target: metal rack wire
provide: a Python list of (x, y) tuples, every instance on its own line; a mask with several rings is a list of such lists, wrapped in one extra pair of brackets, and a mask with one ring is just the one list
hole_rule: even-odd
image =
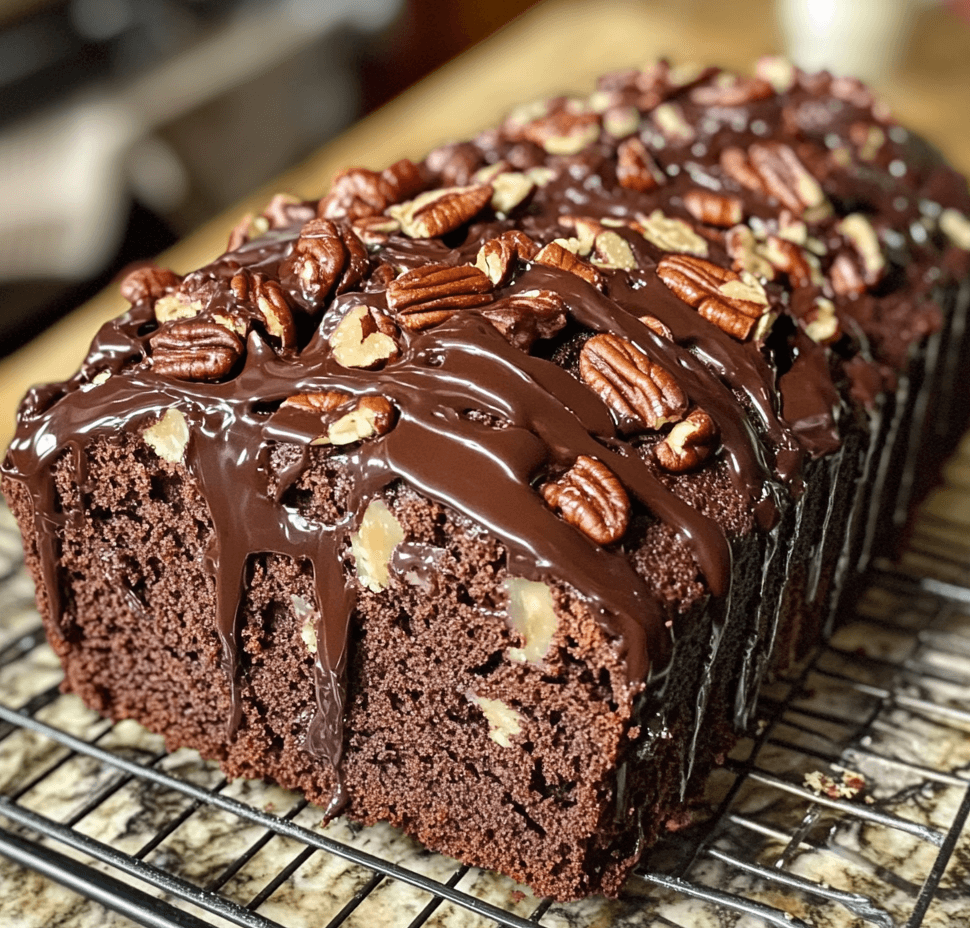
[[(563, 904), (540, 899), (508, 880), (431, 854), (386, 826), (362, 829), (339, 820), (321, 828), (320, 812), (293, 794), (259, 783), (225, 781), (216, 766), (185, 750), (167, 754), (160, 740), (132, 723), (110, 724), (60, 692), (58, 664), (44, 642), (10, 514), (0, 510), (0, 883), (12, 887), (0, 901), (0, 922), (42, 926), (70, 909), (74, 924), (176, 926), (418, 925), (587, 926), (865, 926), (893, 928), (970, 923), (970, 640), (970, 534), (952, 505), (934, 514), (932, 501), (900, 566), (878, 565), (856, 613), (798, 678), (773, 683), (760, 700), (758, 734), (742, 741), (713, 778), (705, 802), (643, 862), (620, 900)], [(970, 497), (970, 453), (952, 466), (946, 490)], [(35, 880), (32, 903), (17, 887)]]

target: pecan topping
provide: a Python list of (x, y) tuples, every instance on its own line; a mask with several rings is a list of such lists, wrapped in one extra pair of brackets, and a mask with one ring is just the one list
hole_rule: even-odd
[(701, 222), (723, 228), (727, 228), (740, 223), (743, 217), (743, 207), (742, 202), (738, 197), (723, 195), (699, 188), (694, 188), (686, 193), (683, 198), (685, 207), (692, 216)]
[(833, 290), (838, 296), (858, 297), (866, 291), (866, 283), (855, 261), (847, 253), (843, 252), (836, 256), (830, 268), (829, 273)]
[(453, 267), (442, 265), (426, 265), (406, 272), (389, 284), (387, 291), (388, 306), (405, 326), (412, 329), (422, 329), (438, 324), (460, 310), (482, 306), (492, 301), (492, 283), (482, 271), (470, 265), (462, 265)]
[(673, 340), (673, 336), (671, 330), (665, 324), (655, 317), (650, 315), (645, 315), (638, 317), (639, 321), (658, 336), (667, 340)]
[(723, 73), (710, 84), (694, 88), (689, 95), (692, 101), (703, 106), (712, 106), (733, 107), (764, 99), (772, 95), (774, 91), (770, 83), (761, 77), (749, 77)]
[(728, 334), (744, 341), (758, 325), (758, 334), (770, 324), (769, 303), (763, 287), (749, 274), (742, 275), (696, 257), (684, 255), (670, 255), (661, 260), (657, 268), (657, 275), (677, 296)]
[(693, 141), (696, 135), (695, 131), (687, 121), (681, 108), (677, 103), (663, 102), (652, 111), (651, 118), (666, 140), (675, 145), (685, 145)]
[(630, 506), (629, 499), (623, 485), (606, 465), (591, 457), (580, 455), (570, 469), (556, 481), (544, 484), (539, 490), (549, 507), (559, 510), (564, 520), (578, 528), (594, 541), (602, 545), (613, 543), (622, 537), (629, 524)]
[(759, 251), (774, 267), (787, 275), (792, 286), (797, 288), (822, 284), (822, 280), (817, 259), (793, 241), (771, 234), (760, 247)]
[(281, 264), (279, 270), (281, 282), (298, 303), (307, 309), (317, 309), (333, 291), (337, 294), (343, 293), (360, 282), (369, 268), (370, 261), (365, 246), (353, 232), (342, 225), (323, 219), (315, 219), (305, 225), (291, 253)]
[(561, 110), (530, 122), (522, 127), (521, 134), (523, 138), (543, 148), (547, 154), (567, 156), (575, 155), (598, 139), (600, 128), (600, 116), (595, 113), (572, 113)]
[(806, 215), (811, 218), (822, 218), (831, 212), (831, 208), (819, 183), (789, 146), (779, 142), (762, 142), (751, 144), (746, 155), (740, 148), (726, 148), (721, 155), (721, 165), (725, 172), (743, 186), (775, 198), (785, 207), (797, 215)]
[(495, 287), (503, 286), (511, 280), (517, 260), (528, 261), (533, 259), (539, 250), (539, 246), (526, 234), (517, 230), (509, 230), (496, 237), (485, 242), (480, 248), (474, 265), (487, 276)]
[(718, 438), (718, 429), (712, 418), (702, 410), (696, 408), (682, 421), (676, 424), (662, 441), (655, 446), (654, 453), (657, 461), (663, 469), (673, 473), (681, 473), (696, 468), (708, 458), (713, 450)]
[(366, 245), (378, 246), (384, 244), (391, 234), (400, 231), (400, 223), (392, 217), (380, 216), (363, 217), (352, 222), (351, 226), (355, 235)]
[(798, 319), (806, 334), (816, 342), (820, 344), (831, 344), (843, 337), (839, 320), (833, 303), (825, 297), (816, 297), (809, 311)]
[(597, 334), (586, 341), (580, 353), (579, 368), (582, 379), (610, 408), (625, 431), (647, 428), (658, 429), (668, 422), (680, 420), (687, 407), (687, 397), (671, 374), (653, 361), (629, 340), (610, 334)]
[(552, 268), (567, 271), (576, 275), (598, 289), (604, 289), (604, 279), (600, 271), (557, 242), (551, 242), (542, 248), (533, 258), (533, 262)]
[(393, 323), (380, 313), (365, 305), (358, 305), (348, 310), (329, 337), (334, 359), (344, 367), (373, 369), (398, 356), (400, 352), (395, 336), (398, 332)]
[(227, 246), (227, 251), (234, 251), (249, 241), (264, 234), (271, 229), (278, 229), (305, 223), (314, 218), (316, 211), (314, 205), (303, 201), (294, 195), (286, 193), (276, 193), (261, 214), (255, 216), (251, 213), (246, 214), (232, 230)]
[(196, 319), (186, 319), (173, 322), (157, 332), (150, 339), (152, 367), (157, 373), (182, 380), (197, 381), (215, 381), (226, 376), (244, 351), (243, 341), (236, 333), (219, 324)]
[(593, 263), (600, 268), (631, 270), (638, 266), (631, 247), (627, 240), (616, 232), (609, 230), (598, 233), (594, 240), (594, 254)]
[(415, 196), (425, 188), (426, 184), (419, 167), (407, 158), (398, 161), (383, 170), (381, 176), (388, 188), (391, 196), (389, 203), (397, 203)]
[(487, 182), (491, 184), (493, 192), (490, 202), (493, 210), (504, 217), (523, 202), (536, 187), (535, 181), (524, 172), (498, 172)]
[(552, 337), (565, 326), (567, 320), (565, 304), (558, 294), (547, 290), (532, 290), (518, 293), (495, 302), (482, 311), (484, 316), (500, 331), (513, 346), (528, 351), (537, 339)]
[(490, 202), (493, 192), (492, 185), (472, 185), (468, 186), (444, 188), (428, 191), (409, 201), (388, 208), (388, 213), (400, 222), (402, 230), (410, 238), (431, 238), (443, 235), (456, 229), (472, 218)]
[(843, 218), (837, 225), (838, 231), (851, 242), (860, 260), (865, 283), (870, 286), (879, 282), (886, 270), (886, 263), (876, 231), (866, 216), (860, 213), (852, 213)]
[(204, 299), (192, 299), (191, 295), (176, 291), (158, 298), (154, 304), (154, 311), (157, 322), (162, 324), (180, 319), (193, 318), (203, 311), (205, 304)]
[(290, 307), (279, 282), (258, 272), (254, 272), (244, 268), (237, 273), (230, 281), (230, 287), (234, 295), (239, 302), (248, 304), (255, 308), (265, 327), (268, 334), (278, 339), (283, 348), (292, 348), (296, 341), (296, 329)]
[[(395, 408), (386, 398), (377, 396), (364, 396), (354, 400), (347, 394), (337, 391), (327, 391), (322, 393), (300, 394), (287, 398), (281, 406), (292, 406), (318, 415), (326, 431), (311, 441), (311, 445), (343, 445), (386, 434), (394, 424)], [(346, 411), (337, 418), (334, 414), (345, 407)]]
[(648, 216), (637, 214), (638, 229), (647, 240), (663, 251), (682, 252), (705, 257), (708, 253), (708, 243), (687, 223), (679, 219), (665, 216), (660, 209), (656, 209)]
[(665, 176), (658, 166), (640, 138), (635, 136), (622, 141), (617, 150), (617, 179), (622, 187), (642, 192), (653, 190), (665, 181)]
[(135, 269), (128, 273), (121, 282), (120, 287), (121, 295), (133, 305), (146, 300), (155, 301), (178, 287), (181, 282), (181, 278), (169, 269), (151, 265), (147, 265)]
[(352, 168), (340, 172), (335, 176), (330, 193), (319, 201), (317, 211), (319, 217), (327, 219), (340, 219), (345, 218), (350, 220), (381, 214), (390, 204), (395, 202), (395, 187), (385, 177), (378, 173), (364, 168)]

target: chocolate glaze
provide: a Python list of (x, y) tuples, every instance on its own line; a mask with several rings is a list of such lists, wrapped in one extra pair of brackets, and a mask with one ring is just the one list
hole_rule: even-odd
[[(597, 140), (575, 155), (547, 155), (512, 122), (457, 149), (433, 153), (421, 167), (430, 184), (466, 183), (476, 169), (503, 159), (518, 170), (544, 163), (551, 177), (508, 217), (484, 210), (471, 225), (429, 241), (396, 234), (372, 249), (369, 274), (351, 290), (316, 308), (305, 292), (292, 295), (301, 345), (284, 349), (259, 326), (226, 283), (242, 267), (279, 279), (279, 264), (292, 252), (301, 224), (274, 229), (189, 276), (182, 285), (202, 297), (206, 310), (249, 320), (245, 358), (223, 382), (193, 383), (156, 374), (149, 339), (157, 324), (149, 298), (100, 331), (82, 370), (69, 381), (30, 392), (2, 471), (29, 488), (40, 558), (54, 629), (67, 625), (57, 568), (58, 535), (69, 516), (59, 509), (52, 464), (67, 450), (82, 495), (87, 481), (85, 447), (98, 437), (144, 430), (173, 406), (184, 415), (191, 432), (183, 463), (208, 502), (213, 528), (204, 566), (214, 583), (218, 629), (234, 708), (229, 737), (239, 723), (237, 617), (249, 557), (265, 551), (311, 561), (317, 594), (316, 712), (306, 746), (340, 769), (348, 637), (358, 586), (347, 566), (349, 538), (370, 502), (398, 479), (483, 525), (505, 544), (510, 575), (569, 582), (612, 636), (633, 684), (662, 676), (671, 651), (670, 617), (632, 566), (623, 543), (600, 547), (546, 506), (536, 486), (565, 472), (580, 454), (598, 458), (621, 480), (638, 511), (667, 523), (689, 547), (711, 595), (730, 596), (731, 548), (719, 521), (695, 510), (658, 479), (642, 435), (628, 434), (570, 366), (554, 362), (569, 340), (604, 332), (625, 337), (676, 380), (692, 404), (713, 417), (734, 490), (749, 504), (762, 530), (772, 529), (799, 494), (804, 462), (839, 450), (840, 419), (855, 401), (871, 407), (893, 366), (902, 367), (909, 344), (939, 324), (927, 297), (948, 244), (926, 217), (931, 196), (967, 213), (968, 197), (932, 152), (888, 122), (861, 84), (801, 74), (789, 90), (740, 105), (701, 105), (691, 95), (720, 72), (680, 86), (662, 66), (652, 75), (613, 75), (600, 82), (606, 108), (636, 107), (641, 116), (638, 134), (664, 173), (659, 187), (643, 193), (617, 184), (617, 138), (603, 128)], [(638, 263), (634, 270), (606, 270), (603, 293), (569, 272), (523, 261), (497, 298), (541, 288), (559, 294), (570, 312), (566, 331), (528, 353), (511, 346), (478, 310), (463, 311), (425, 331), (400, 330), (400, 356), (374, 372), (342, 367), (334, 358), (327, 339), (349, 308), (363, 304), (387, 314), (385, 265), (393, 269), (473, 263), (481, 243), (508, 229), (522, 229), (540, 245), (574, 234), (564, 216), (633, 220), (658, 208), (704, 232), (710, 261), (730, 267), (722, 230), (701, 224), (685, 207), (684, 194), (699, 187), (739, 197), (750, 226), (778, 234), (778, 201), (739, 184), (720, 167), (721, 151), (773, 139), (787, 141), (821, 184), (835, 211), (806, 223), (819, 245), (819, 269), (846, 332), (862, 331), (871, 342), (875, 361), (859, 351), (860, 339), (845, 333), (833, 351), (815, 343), (789, 318), (793, 291), (783, 275), (765, 285), (772, 311), (790, 320), (766, 341), (737, 341), (678, 298), (655, 274), (664, 253), (631, 228), (620, 228)], [(312, 523), (282, 501), (315, 452), (307, 446), (326, 426), (279, 404), (292, 395), (328, 391), (390, 399), (398, 415), (388, 434), (339, 450), (354, 479), (348, 514), (335, 525)], [(838, 297), (827, 277), (836, 254), (852, 253), (836, 225), (840, 216), (858, 210), (869, 214), (890, 270), (860, 298)], [(306, 449), (271, 487), (266, 451), (271, 442), (294, 443)], [(687, 131), (683, 138), (664, 134), (653, 110), (661, 101), (678, 107)], [(398, 546), (391, 571), (421, 574), (430, 554)], [(670, 328), (672, 340), (656, 334), (637, 320), (650, 314)], [(879, 146), (855, 140), (872, 130), (882, 134)], [(561, 99), (549, 105), (565, 113), (576, 104)], [(344, 801), (339, 787), (329, 812)]]

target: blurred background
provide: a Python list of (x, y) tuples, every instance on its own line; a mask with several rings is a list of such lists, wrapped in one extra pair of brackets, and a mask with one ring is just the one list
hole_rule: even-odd
[[(0, 1), (0, 356), (8, 354), (103, 287), (129, 263), (153, 256), (312, 153), (347, 126), (538, 4), (523, 0), (13, 0)], [(934, 81), (964, 80), (970, 51), (970, 0), (640, 0), (641, 7), (711, 32), (719, 22), (757, 31), (764, 51), (782, 51), (804, 66), (863, 76), (880, 89), (891, 89), (895, 73), (916, 55), (928, 77), (923, 93), (932, 95)], [(668, 50), (680, 62), (693, 58), (691, 47)]]

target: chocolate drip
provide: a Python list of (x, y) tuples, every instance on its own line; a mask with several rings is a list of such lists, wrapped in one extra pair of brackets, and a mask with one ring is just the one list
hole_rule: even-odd
[[(40, 563), (55, 634), (65, 620), (58, 573), (58, 540), (68, 517), (59, 509), (52, 465), (67, 450), (82, 497), (88, 443), (125, 431), (139, 433), (174, 406), (184, 415), (191, 436), (182, 461), (209, 505), (212, 527), (204, 564), (215, 588), (216, 618), (232, 705), (229, 738), (241, 722), (242, 702), (238, 665), (238, 616), (249, 558), (265, 552), (310, 562), (316, 594), (315, 710), (305, 745), (333, 765), (338, 782), (328, 815), (346, 801), (340, 779), (347, 652), (357, 594), (341, 560), (368, 504), (398, 479), (487, 528), (506, 546), (510, 575), (570, 582), (615, 641), (633, 684), (663, 673), (671, 651), (668, 615), (633, 567), (622, 543), (600, 546), (547, 507), (537, 488), (588, 455), (609, 467), (642, 512), (669, 525), (692, 552), (709, 593), (730, 598), (731, 548), (719, 522), (698, 512), (657, 477), (636, 436), (622, 435), (606, 406), (583, 381), (552, 361), (555, 342), (528, 353), (511, 346), (479, 310), (464, 310), (424, 332), (401, 328), (399, 355), (377, 371), (344, 367), (335, 360), (328, 340), (346, 311), (361, 304), (387, 315), (386, 281), (402, 269), (474, 263), (481, 244), (507, 230), (525, 231), (539, 246), (573, 234), (569, 216), (608, 220), (630, 247), (637, 266), (631, 270), (602, 269), (603, 292), (571, 273), (521, 259), (496, 298), (546, 289), (562, 298), (571, 320), (563, 338), (604, 332), (623, 337), (673, 378), (691, 403), (714, 420), (733, 488), (749, 503), (762, 529), (772, 529), (796, 495), (805, 458), (830, 454), (840, 447), (839, 415), (848, 407), (831, 374), (832, 353), (799, 333), (774, 345), (735, 339), (674, 294), (655, 273), (665, 252), (633, 230), (654, 209), (701, 227), (684, 203), (687, 191), (717, 190), (738, 199), (749, 222), (781, 235), (777, 198), (733, 177), (721, 164), (721, 151), (779, 138), (794, 146), (842, 215), (860, 209), (879, 225), (920, 220), (919, 194), (945, 189), (966, 209), (966, 192), (953, 193), (940, 163), (903, 134), (888, 132), (868, 162), (846, 169), (832, 157), (833, 139), (844, 151), (857, 124), (873, 127), (872, 104), (855, 85), (840, 84), (839, 104), (819, 109), (818, 93), (805, 76), (786, 92), (742, 104), (702, 105), (691, 96), (693, 84), (645, 89), (634, 80), (610, 84), (614, 105), (639, 107), (642, 138), (660, 167), (654, 188), (628, 189), (617, 180), (618, 139), (605, 132), (581, 153), (544, 159), (549, 175), (510, 217), (486, 209), (477, 222), (426, 240), (395, 234), (371, 249), (369, 274), (351, 291), (315, 307), (304, 293), (293, 313), (303, 350), (276, 347), (267, 319), (259, 320), (227, 283), (244, 267), (277, 283), (280, 263), (291, 254), (302, 227), (276, 228), (187, 277), (182, 286), (211, 313), (246, 314), (246, 353), (221, 383), (174, 380), (153, 371), (148, 340), (157, 323), (149, 298), (100, 331), (82, 371), (67, 383), (31, 391), (2, 472), (26, 485), (32, 498)], [(397, 412), (390, 431), (339, 451), (354, 486), (347, 514), (334, 525), (319, 525), (282, 502), (314, 456), (312, 424), (279, 404), (296, 394), (328, 391), (387, 399)], [(883, 364), (902, 364), (909, 342), (933, 328), (935, 315), (918, 301), (932, 286), (925, 270), (939, 264), (943, 246), (926, 235), (892, 246), (911, 269), (904, 289), (891, 267), (877, 294), (837, 300), (840, 317), (857, 319)], [(509, 128), (465, 147), (483, 166), (522, 156), (514, 130)], [(848, 363), (855, 392), (876, 395), (881, 375), (857, 354)], [(650, 120), (653, 105), (676, 100), (685, 126), (667, 137)], [(273, 441), (301, 447), (280, 474), (269, 475), (266, 462)], [(710, 261), (730, 266), (723, 229), (704, 227)], [(764, 284), (773, 312), (788, 313), (792, 288), (781, 281)], [(813, 233), (841, 248), (836, 214), (815, 219)], [(393, 571), (418, 569), (426, 556), (396, 552)], [(636, 317), (652, 315), (671, 331), (671, 340), (654, 333)], [(897, 195), (900, 158), (908, 164), (907, 197)], [(822, 242), (817, 271), (828, 273), (835, 259)], [(847, 335), (837, 364), (855, 350)]]

